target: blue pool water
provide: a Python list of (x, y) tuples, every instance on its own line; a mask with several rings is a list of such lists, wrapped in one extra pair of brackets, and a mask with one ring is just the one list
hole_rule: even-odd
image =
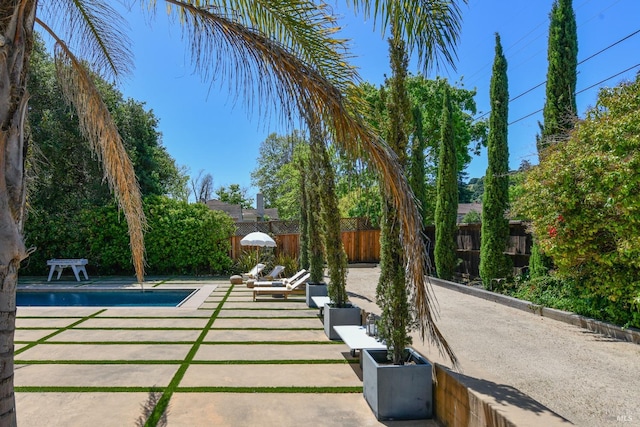
[(17, 290), (17, 306), (88, 306), (151, 307), (175, 307), (197, 290), (195, 289), (172, 290), (166, 289), (155, 289), (145, 290), (132, 289), (128, 290), (75, 290), (71, 291), (63, 290), (50, 291), (36, 290)]

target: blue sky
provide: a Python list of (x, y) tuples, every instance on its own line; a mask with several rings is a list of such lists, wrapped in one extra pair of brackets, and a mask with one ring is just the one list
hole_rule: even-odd
[[(163, 135), (163, 144), (178, 164), (189, 168), (192, 177), (202, 170), (213, 175), (215, 187), (236, 183), (250, 188), (250, 173), (255, 167), (260, 144), (271, 132), (283, 132), (278, 122), (261, 119), (258, 113), (245, 110), (242, 100), (235, 101), (229, 94), (229, 81), (206, 82), (194, 73), (185, 50), (179, 25), (169, 22), (161, 6), (152, 25), (147, 25), (142, 13), (137, 7), (123, 13), (130, 24), (136, 67), (134, 72), (119, 86), (124, 95), (146, 103), (159, 119), (159, 129)], [(548, 26), (552, 0), (470, 0), (468, 6), (462, 6), (463, 20), (456, 69), (441, 69), (438, 74), (453, 83), (462, 81), (465, 88), (477, 88), (476, 101), (480, 115), (488, 110), (491, 69), (494, 56), (494, 33), (499, 32), (508, 65), (509, 93), (512, 98), (546, 81), (546, 55)], [(640, 30), (640, 0), (574, 0), (579, 42), (578, 62), (608, 47), (605, 51), (579, 65), (577, 91), (578, 113), (582, 116), (587, 108), (595, 103), (598, 87), (615, 85), (624, 80), (633, 79), (640, 66), (640, 32), (610, 48), (609, 46)], [(380, 85), (389, 69), (386, 40), (373, 25), (343, 7), (334, 6), (341, 13), (345, 36), (352, 40), (354, 59), (363, 80)], [(545, 89), (543, 85), (510, 103), (509, 121), (514, 123), (509, 126), (510, 167), (517, 168), (523, 159), (537, 164), (535, 138), (542, 113), (524, 117), (543, 108)], [(486, 169), (486, 150), (479, 157), (475, 157), (467, 171), (470, 178), (483, 176)], [(249, 196), (253, 197), (259, 189), (249, 188)], [(420, 71), (414, 62), (410, 71), (414, 73)], [(619, 73), (616, 77), (600, 82)], [(436, 77), (432, 71), (428, 77)]]

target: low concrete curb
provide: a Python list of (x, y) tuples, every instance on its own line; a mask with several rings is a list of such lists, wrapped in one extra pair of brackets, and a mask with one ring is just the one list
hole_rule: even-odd
[(434, 368), (434, 416), (443, 426), (531, 427), (542, 426), (552, 427), (573, 425), (572, 423), (526, 395), (514, 388), (467, 376), (451, 371), (448, 367), (435, 363)]
[(541, 306), (528, 301), (521, 300), (508, 296), (477, 288), (435, 278), (429, 277), (430, 282), (435, 285), (466, 294), (501, 304), (507, 306), (580, 327), (613, 338), (637, 344), (640, 344), (640, 330), (635, 328), (622, 328), (616, 325), (600, 321), (573, 313)]

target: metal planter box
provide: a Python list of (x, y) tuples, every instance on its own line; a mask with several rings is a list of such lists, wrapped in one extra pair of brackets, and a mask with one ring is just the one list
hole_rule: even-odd
[(308, 307), (313, 308), (320, 308), (313, 302), (312, 297), (317, 296), (328, 296), (327, 284), (314, 284), (306, 283), (306, 303)]
[(408, 420), (433, 418), (433, 399), (432, 366), (429, 361), (413, 349), (407, 349), (410, 353), (413, 364), (395, 365), (388, 363), (386, 350), (362, 350), (363, 388), (364, 397), (378, 420)]
[(327, 304), (324, 309), (324, 328), (326, 336), (331, 340), (340, 340), (340, 337), (333, 328), (334, 326), (351, 325), (362, 325), (362, 320), (361, 309), (356, 306), (338, 308)]

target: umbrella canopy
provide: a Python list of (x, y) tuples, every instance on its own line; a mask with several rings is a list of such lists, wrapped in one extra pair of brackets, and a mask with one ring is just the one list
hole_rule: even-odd
[(245, 236), (239, 243), (243, 246), (247, 246), (270, 247), (276, 247), (276, 243), (270, 236), (265, 233), (261, 232), (252, 232)]

